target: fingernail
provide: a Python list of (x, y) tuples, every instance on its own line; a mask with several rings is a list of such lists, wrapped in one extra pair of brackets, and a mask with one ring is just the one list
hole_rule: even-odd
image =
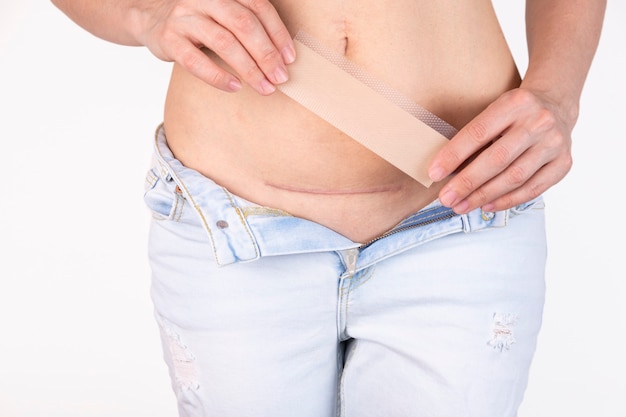
[(276, 87), (266, 79), (263, 79), (260, 84), (260, 88), (262, 93), (266, 94), (270, 94), (274, 92), (276, 89)]
[(469, 203), (467, 200), (463, 200), (458, 204), (453, 207), (454, 211), (459, 214), (464, 214), (467, 210), (469, 207)]
[(457, 196), (456, 192), (452, 191), (447, 191), (449, 192), (444, 193), (440, 199), (441, 204), (447, 207), (452, 207), (456, 201), (457, 200)]
[(429, 176), (431, 180), (435, 182), (439, 181), (443, 179), (445, 175), (445, 172), (442, 167), (436, 166), (432, 168), (431, 168), (429, 172)]
[(282, 49), (282, 54), (285, 64), (290, 64), (294, 62), (295, 60), (295, 51), (290, 47), (286, 47)]
[(495, 206), (493, 203), (489, 203), (485, 205), (480, 209), (485, 212), (492, 212)]
[(279, 67), (275, 70), (274, 75), (276, 83), (283, 83), (287, 81), (288, 79), (288, 75), (286, 69), (282, 68), (283, 67)]
[(228, 87), (230, 91), (235, 92), (240, 90), (242, 86), (241, 82), (238, 80), (234, 79), (229, 82)]

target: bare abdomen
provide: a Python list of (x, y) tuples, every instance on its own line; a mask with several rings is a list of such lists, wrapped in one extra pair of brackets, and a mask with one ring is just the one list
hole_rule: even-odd
[[(202, 83), (175, 65), (165, 107), (165, 128), (169, 144), (178, 159), (244, 198), (319, 222), (355, 240), (363, 241), (385, 231), (407, 215), (435, 199), (440, 184), (425, 188), (378, 156), (279, 92), (263, 97), (245, 87), (238, 93), (224, 93)], [(336, 52), (345, 53), (347, 58), (459, 129), (503, 92), (519, 85), (519, 76), (489, 1), (406, 1), (393, 2), (324, 0), (318, 2), (286, 1), (274, 2), (292, 34), (302, 29)]]

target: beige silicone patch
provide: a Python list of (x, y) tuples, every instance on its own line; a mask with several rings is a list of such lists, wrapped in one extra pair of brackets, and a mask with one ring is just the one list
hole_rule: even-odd
[(296, 61), (288, 67), (290, 76), (289, 82), (277, 86), (282, 92), (371, 150), (427, 187), (433, 184), (427, 173), (428, 163), (437, 151), (456, 133), (456, 129), (366, 73), (344, 57), (331, 51), (304, 33), (298, 33), (294, 39), (297, 56)]

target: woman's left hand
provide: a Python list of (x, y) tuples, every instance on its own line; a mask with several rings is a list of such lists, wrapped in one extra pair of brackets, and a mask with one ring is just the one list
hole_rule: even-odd
[(459, 131), (435, 156), (430, 164), (429, 175), (433, 181), (440, 181), (457, 171), (439, 193), (440, 202), (461, 215), (481, 206), (484, 211), (496, 211), (510, 208), (537, 197), (562, 179), (569, 171), (572, 165), (571, 146), (571, 133), (577, 116), (558, 111), (559, 107), (540, 93), (519, 87), (502, 95)]

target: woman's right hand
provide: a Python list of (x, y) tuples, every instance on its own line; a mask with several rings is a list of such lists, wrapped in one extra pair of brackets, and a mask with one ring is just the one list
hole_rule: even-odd
[[(135, 37), (157, 57), (165, 61), (176, 62), (196, 77), (221, 90), (232, 92), (238, 91), (243, 81), (264, 96), (275, 92), (275, 85), (285, 82), (288, 76), (286, 65), (294, 61), (295, 53), (292, 38), (273, 5), (267, 0), (158, 0), (143, 3), (138, 10), (139, 23)], [(235, 75), (217, 65), (201, 48), (209, 48), (235, 71)]]

